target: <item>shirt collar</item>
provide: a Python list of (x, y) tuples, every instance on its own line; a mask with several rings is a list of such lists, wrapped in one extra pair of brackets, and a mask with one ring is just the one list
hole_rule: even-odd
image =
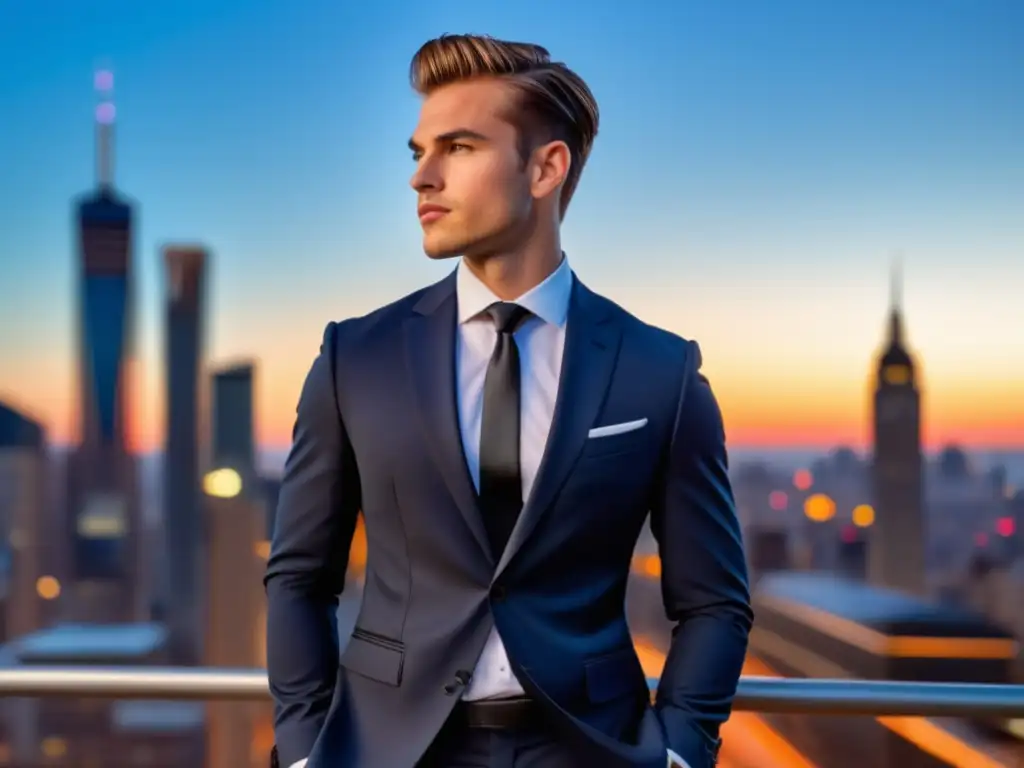
[[(567, 316), (572, 287), (573, 276), (564, 253), (560, 264), (545, 280), (513, 301), (526, 309), (546, 323), (558, 326), (565, 324)], [(458, 308), (458, 319), (460, 324), (475, 318), (492, 304), (501, 300), (460, 260), (457, 270), (456, 281), (456, 289)]]

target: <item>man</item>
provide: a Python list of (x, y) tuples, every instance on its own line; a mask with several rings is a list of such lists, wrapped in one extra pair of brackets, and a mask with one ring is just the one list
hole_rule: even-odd
[[(585, 82), (539, 47), (474, 36), (446, 36), (425, 44), (412, 60), (412, 84), (425, 99), (411, 144), (424, 250), (433, 259), (461, 256), (457, 269), (442, 281), (367, 316), (329, 325), (300, 397), (267, 572), (269, 677), (276, 704), (276, 748), (280, 765), (313, 768), (392, 768), (474, 766), (521, 768), (713, 766), (719, 726), (729, 715), (752, 621), (741, 538), (729, 483), (721, 415), (700, 367), (697, 345), (642, 323), (577, 280), (561, 250), (559, 228), (598, 129), (598, 108)], [(653, 707), (627, 626), (623, 602), (635, 542), (649, 516), (661, 550), (666, 614), (678, 624)], [(355, 629), (339, 658), (333, 613), (344, 582), (349, 546), (360, 509), (364, 517), (368, 548), (364, 593)]]

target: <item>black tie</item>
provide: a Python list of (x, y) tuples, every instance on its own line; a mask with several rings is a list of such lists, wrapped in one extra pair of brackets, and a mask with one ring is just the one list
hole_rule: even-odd
[(520, 460), (520, 393), (521, 389), (519, 352), (513, 335), (516, 329), (531, 313), (515, 303), (499, 302), (486, 309), (496, 325), (497, 339), (485, 377), (480, 443), (480, 475), (479, 492), (481, 508), (493, 556), (500, 559), (523, 506)]

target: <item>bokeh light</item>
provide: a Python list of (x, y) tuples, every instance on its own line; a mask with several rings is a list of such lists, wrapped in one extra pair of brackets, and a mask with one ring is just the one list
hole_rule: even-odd
[(794, 487), (801, 491), (805, 491), (809, 489), (813, 483), (813, 478), (811, 472), (805, 469), (800, 469), (795, 472), (793, 479), (793, 483)]
[(824, 494), (813, 494), (807, 498), (804, 504), (804, 511), (807, 518), (815, 522), (826, 522), (830, 520), (835, 516), (836, 510), (835, 502), (831, 498)]
[(852, 521), (854, 525), (861, 528), (865, 528), (871, 526), (875, 520), (875, 512), (872, 506), (867, 504), (861, 504), (854, 508), (852, 512)]
[(230, 468), (222, 468), (207, 473), (203, 479), (203, 488), (206, 494), (220, 498), (232, 498), (238, 496), (242, 490), (242, 479), (238, 472)]
[(1003, 537), (1011, 537), (1015, 532), (1016, 526), (1015, 521), (1012, 517), (1002, 517), (996, 521), (996, 532)]
[(59, 581), (54, 576), (46, 575), (39, 578), (36, 583), (36, 589), (37, 593), (41, 599), (49, 601), (57, 599), (61, 593), (61, 586)]

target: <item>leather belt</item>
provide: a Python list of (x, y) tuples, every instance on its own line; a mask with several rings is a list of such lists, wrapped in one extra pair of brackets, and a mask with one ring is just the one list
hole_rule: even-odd
[(542, 723), (542, 714), (539, 706), (532, 699), (520, 697), (520, 698), (459, 702), (453, 712), (452, 721), (465, 727), (492, 730), (520, 730), (533, 728)]

